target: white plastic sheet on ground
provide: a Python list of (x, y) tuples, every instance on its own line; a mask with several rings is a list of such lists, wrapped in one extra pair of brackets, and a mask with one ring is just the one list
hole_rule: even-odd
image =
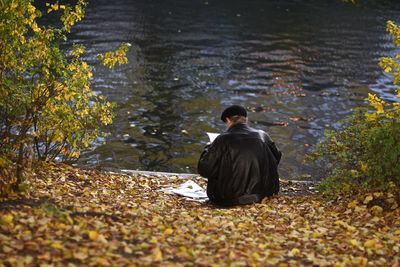
[(161, 189), (159, 191), (170, 194), (173, 194), (185, 197), (189, 200), (197, 201), (202, 202), (208, 200), (207, 194), (203, 188), (192, 180), (188, 180), (188, 181), (174, 187), (170, 187)]

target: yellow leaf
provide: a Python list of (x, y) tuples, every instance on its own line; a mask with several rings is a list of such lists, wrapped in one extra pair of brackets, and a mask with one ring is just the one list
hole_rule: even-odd
[(7, 214), (3, 215), (0, 219), (0, 224), (7, 225), (9, 225), (13, 223), (13, 218), (14, 218), (12, 214)]
[(383, 210), (382, 207), (381, 207), (377, 205), (373, 205), (375, 206), (371, 207), (371, 210), (372, 214), (377, 215), (381, 213), (382, 213)]
[(124, 248), (124, 252), (128, 254), (132, 254), (133, 252), (133, 251), (130, 247), (126, 246)]
[(100, 241), (100, 242), (105, 244), (109, 242), (107, 240), (101, 233), (98, 237), (98, 241)]
[(3, 246), (2, 250), (4, 251), (2, 252), (9, 253), (13, 251), (13, 249), (8, 246)]
[(298, 248), (294, 248), (288, 253), (288, 257), (289, 255), (291, 257), (296, 256), (300, 254), (300, 250)]
[(89, 234), (89, 239), (93, 241), (96, 241), (98, 239), (99, 235), (100, 234), (96, 231), (89, 231), (88, 236)]
[(164, 235), (171, 235), (173, 233), (173, 229), (169, 228), (168, 228), (164, 231)]
[(253, 258), (257, 260), (260, 259), (260, 255), (256, 252), (253, 252), (252, 255)]
[(368, 260), (366, 258), (362, 257), (356, 257), (351, 260), (351, 261), (354, 266), (361, 266), (359, 267), (366, 266), (368, 262)]
[(236, 258), (236, 254), (232, 251), (230, 251), (229, 254), (229, 259), (235, 259)]
[(53, 248), (56, 249), (60, 249), (60, 250), (64, 248), (62, 244), (58, 241), (54, 242), (51, 244), (52, 249)]
[(368, 96), (368, 100), (371, 106), (375, 108), (377, 114), (381, 114), (384, 113), (384, 104), (386, 103), (374, 94), (369, 93)]
[(364, 204), (368, 204), (369, 202), (373, 200), (373, 196), (372, 195), (368, 195), (364, 200), (363, 202)]
[(163, 259), (162, 251), (161, 251), (159, 247), (157, 247), (153, 249), (152, 252), (152, 257), (154, 261), (162, 261)]
[(75, 259), (84, 260), (87, 258), (88, 258), (88, 254), (84, 251), (78, 251), (80, 252), (75, 252), (74, 251), (73, 256)]
[(376, 240), (370, 239), (366, 241), (365, 240), (364, 247), (368, 248), (372, 248), (375, 247), (376, 242), (374, 241)]
[(191, 257), (187, 248), (183, 246), (182, 245), (179, 249), (179, 250), (176, 254), (178, 257), (186, 259), (190, 259)]
[(353, 209), (357, 206), (358, 202), (357, 200), (354, 200), (348, 204), (347, 207), (351, 209)]
[(360, 168), (362, 172), (366, 173), (368, 170), (368, 164), (363, 162), (360, 162)]
[(100, 257), (98, 258), (97, 258), (95, 262), (100, 266), (110, 266), (110, 265), (109, 261), (105, 258)]
[(24, 261), (24, 262), (26, 265), (30, 265), (33, 261), (33, 257), (29, 255), (27, 256), (25, 256)]
[(367, 119), (367, 121), (373, 121), (377, 119), (377, 114), (375, 113), (367, 113), (369, 112), (365, 113), (365, 115)]
[(361, 246), (360, 245), (358, 241), (354, 239), (351, 239), (349, 242), (352, 246), (357, 247)]
[(154, 236), (149, 240), (149, 243), (157, 244), (159, 242), (157, 238)]
[(68, 215), (67, 214), (66, 219), (68, 222), (68, 223), (73, 224), (74, 224), (74, 222), (72, 218)]
[(259, 249), (263, 250), (267, 247), (266, 244), (259, 244), (258, 247)]

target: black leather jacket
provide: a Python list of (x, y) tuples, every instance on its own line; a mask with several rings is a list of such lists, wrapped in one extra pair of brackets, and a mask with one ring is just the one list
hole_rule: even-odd
[(259, 202), (263, 197), (272, 195), (278, 193), (279, 189), (279, 181), (278, 166), (282, 154), (268, 135), (263, 131), (254, 129), (245, 124), (235, 124), (228, 131), (218, 136), (211, 145), (207, 145), (198, 162), (198, 171), (201, 176), (208, 178), (207, 193), (211, 202), (221, 205), (229, 205), (246, 204), (254, 202)]

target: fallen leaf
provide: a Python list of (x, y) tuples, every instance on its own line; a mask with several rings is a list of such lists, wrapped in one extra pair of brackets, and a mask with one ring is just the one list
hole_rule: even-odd
[(369, 202), (373, 200), (373, 196), (371, 195), (367, 195), (369, 196), (366, 196), (363, 202), (364, 204), (368, 204)]
[(89, 231), (88, 235), (90, 240), (95, 241), (98, 239), (99, 235), (100, 234), (96, 231)]
[(162, 252), (159, 247), (155, 247), (152, 251), (152, 257), (154, 261), (159, 262), (163, 260), (163, 256)]
[(173, 233), (173, 229), (169, 228), (168, 228), (164, 231), (164, 235), (171, 235)]
[(5, 225), (11, 225), (13, 222), (14, 216), (11, 214), (5, 214), (1, 216), (0, 219), (0, 224)]
[(364, 246), (366, 248), (371, 248), (375, 247), (376, 241), (372, 239), (368, 239), (370, 240), (365, 241)]

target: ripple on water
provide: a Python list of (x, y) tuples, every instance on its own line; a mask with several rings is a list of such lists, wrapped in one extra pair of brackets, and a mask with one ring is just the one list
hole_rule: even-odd
[(83, 44), (88, 48), (86, 58), (93, 64), (98, 54), (117, 47), (120, 42), (131, 42), (133, 46), (128, 55), (130, 64), (111, 72), (95, 64), (93, 86), (118, 104), (117, 114), (106, 143), (83, 155), (80, 164), (179, 172), (195, 172), (197, 159), (207, 139), (205, 131), (218, 132), (225, 130), (218, 117), (223, 108), (231, 104), (241, 104), (247, 107), (252, 124), (269, 132), (284, 152), (281, 170), (283, 177), (296, 177), (305, 173), (317, 173), (313, 168), (302, 165), (303, 156), (322, 138), (324, 129), (339, 127), (338, 121), (355, 106), (362, 104), (368, 92), (375, 92), (385, 99), (395, 100), (390, 78), (382, 73), (377, 64), (382, 55), (393, 54), (394, 49), (385, 33), (385, 23), (387, 19), (400, 17), (400, 4), (394, 2), (389, 6), (374, 4), (361, 9), (334, 1), (273, 0), (235, 1), (221, 0), (208, 2), (192, 0), (117, 0), (113, 1), (99, 0), (89, 3), (85, 20), (77, 25), (68, 47), (74, 42)]

